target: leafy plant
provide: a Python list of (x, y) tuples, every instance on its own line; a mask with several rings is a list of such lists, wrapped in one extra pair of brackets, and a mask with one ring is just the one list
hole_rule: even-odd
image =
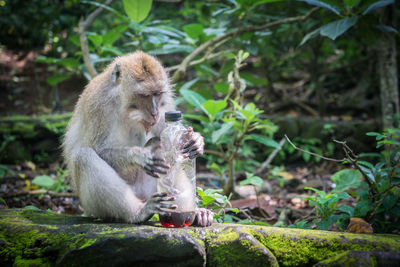
[[(367, 1), (347, 0), (341, 1), (315, 0), (298, 0), (321, 8), (329, 11), (340, 17), (341, 19), (335, 20), (320, 27), (307, 34), (303, 39), (300, 44), (301, 45), (308, 41), (310, 39), (318, 35), (325, 36), (333, 40), (334, 40), (354, 26), (360, 19), (378, 9), (389, 5), (394, 4), (394, 0), (379, 0)], [(377, 24), (373, 27), (385, 32), (397, 32), (397, 30), (387, 25)], [(371, 22), (376, 23), (372, 19)]]
[(47, 175), (43, 175), (37, 176), (32, 180), (32, 184), (36, 185), (46, 190), (50, 190), (54, 192), (64, 192), (67, 190), (67, 186), (65, 183), (66, 177), (68, 173), (68, 170), (64, 170), (58, 167), (56, 175), (56, 179), (53, 178)]
[(316, 208), (316, 214), (318, 218), (316, 222), (318, 229), (327, 230), (331, 224), (335, 223), (344, 217), (343, 214), (339, 215), (333, 213), (338, 212), (338, 201), (341, 199), (346, 199), (351, 196), (345, 192), (337, 193), (333, 193), (327, 194), (323, 191), (311, 187), (307, 187), (304, 189), (308, 189), (313, 191), (317, 194), (305, 198), (309, 200), (309, 205)]
[(256, 144), (261, 144), (268, 147), (279, 147), (279, 144), (272, 138), (273, 134), (278, 128), (268, 120), (261, 119), (262, 110), (257, 108), (254, 103), (243, 104), (243, 93), (245, 89), (245, 83), (239, 76), (238, 72), (244, 60), (250, 55), (240, 50), (237, 55), (229, 54), (228, 57), (234, 57), (235, 61), (234, 70), (228, 75), (230, 83), (229, 89), (224, 99), (220, 100), (206, 99), (199, 94), (183, 86), (180, 91), (183, 98), (190, 104), (198, 108), (205, 115), (193, 114), (185, 114), (186, 118), (199, 121), (202, 126), (197, 128), (205, 138), (205, 142), (208, 146), (205, 152), (210, 166), (215, 162), (220, 165), (228, 167), (219, 167), (218, 172), (222, 176), (222, 170), (228, 169), (227, 180), (224, 187), (224, 194), (228, 195), (234, 191), (234, 179), (235, 165), (241, 164), (242, 169), (251, 170), (253, 166), (259, 164), (251, 159), (254, 155), (254, 149)]
[(200, 198), (197, 204), (200, 207), (206, 208), (210, 208), (215, 211), (214, 217), (217, 221), (221, 223), (226, 221), (231, 222), (231, 217), (225, 213), (229, 211), (232, 212), (237, 213), (240, 211), (236, 208), (232, 208), (230, 201), (232, 194), (228, 196), (221, 194), (223, 190), (221, 189), (208, 189), (204, 190), (197, 186), (197, 194)]
[[(331, 178), (335, 185), (335, 187), (330, 194), (324, 192), (313, 188), (307, 188), (317, 193), (317, 195), (311, 197), (307, 197), (311, 206), (315, 206), (317, 215), (320, 219), (317, 223), (318, 228), (323, 229), (327, 229), (331, 223), (339, 223), (341, 228), (345, 228), (347, 219), (354, 217), (362, 218), (374, 226), (375, 231), (380, 232), (388, 232), (399, 228), (396, 223), (400, 217), (400, 142), (398, 141), (400, 137), (400, 129), (386, 129), (383, 133), (371, 132), (367, 133), (368, 136), (374, 136), (377, 141), (377, 148), (383, 149), (378, 153), (363, 153), (359, 155), (355, 155), (351, 149), (343, 142), (341, 142), (346, 155), (345, 163), (350, 163), (353, 169), (344, 169), (334, 174)], [(347, 198), (351, 196), (357, 199), (355, 207), (344, 205), (338, 206), (337, 200)]]

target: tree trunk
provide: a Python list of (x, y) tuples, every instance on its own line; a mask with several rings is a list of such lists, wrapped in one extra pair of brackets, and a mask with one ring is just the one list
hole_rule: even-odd
[[(397, 68), (397, 56), (395, 35), (392, 33), (383, 33), (378, 48), (378, 66), (380, 78), (380, 89), (382, 124), (383, 128), (398, 127), (399, 103)], [(383, 25), (393, 25), (394, 21), (395, 8), (390, 7), (385, 9), (381, 16)]]

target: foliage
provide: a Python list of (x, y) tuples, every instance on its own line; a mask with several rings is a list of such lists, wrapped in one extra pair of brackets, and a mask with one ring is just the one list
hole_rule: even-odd
[(365, 1), (346, 0), (342, 3), (338, 1), (332, 1), (324, 0), (326, 1), (308, 0), (298, 0), (308, 3), (308, 4), (320, 7), (333, 13), (342, 18), (341, 19), (335, 20), (320, 27), (307, 34), (303, 39), (300, 44), (301, 45), (308, 41), (309, 39), (318, 35), (325, 36), (333, 40), (334, 40), (354, 26), (357, 22), (365, 17), (371, 28), (374, 27), (379, 30), (385, 32), (397, 32), (397, 30), (388, 25), (379, 24), (375, 19), (368, 16), (369, 14), (378, 9), (389, 5), (394, 4), (394, 0), (381, 0)]
[(37, 176), (32, 180), (32, 184), (36, 185), (46, 190), (50, 190), (54, 192), (63, 192), (67, 191), (68, 188), (66, 184), (66, 177), (69, 171), (58, 168), (57, 171), (56, 175), (56, 179), (53, 178), (47, 175), (43, 175)]
[[(199, 94), (187, 88), (194, 83), (192, 80), (192, 84), (186, 84), (181, 87), (180, 92), (182, 96), (188, 103), (201, 111), (205, 115), (193, 114), (186, 114), (185, 118), (191, 119), (200, 122), (201, 126), (196, 128), (203, 136), (207, 145), (206, 150), (208, 165), (213, 167), (222, 177), (224, 173), (223, 169), (228, 171), (228, 178), (223, 192), (228, 195), (233, 192), (235, 165), (240, 165), (241, 169), (247, 170), (251, 170), (259, 164), (251, 159), (254, 155), (255, 147), (260, 144), (269, 147), (279, 147), (279, 144), (273, 140), (272, 135), (278, 128), (268, 120), (261, 119), (260, 115), (264, 112), (257, 108), (254, 103), (250, 103), (244, 104), (241, 98), (246, 87), (235, 87), (235, 82), (233, 81), (224, 99), (220, 100), (206, 99)], [(238, 71), (238, 69), (249, 54), (241, 51), (234, 57), (236, 67), (229, 76), (233, 76), (233, 72)], [(243, 85), (244, 81), (241, 80), (237, 83)], [(216, 161), (218, 165), (214, 164)]]
[[(347, 154), (347, 162), (351, 164), (354, 169), (344, 169), (334, 174), (331, 178), (335, 185), (335, 187), (329, 195), (324, 192), (313, 188), (307, 188), (316, 192), (317, 196), (307, 197), (311, 206), (315, 206), (317, 215), (319, 219), (316, 226), (320, 229), (327, 229), (331, 224), (336, 223), (343, 229), (345, 228), (349, 218), (354, 217), (362, 218), (373, 225), (376, 232), (389, 232), (395, 229), (399, 229), (396, 223), (400, 218), (400, 157), (398, 156), (400, 151), (400, 129), (386, 129), (383, 133), (369, 132), (367, 135), (376, 137), (377, 143), (377, 148), (383, 148), (379, 153), (364, 153), (357, 156), (352, 154), (351, 150), (345, 150)], [(356, 200), (355, 207), (344, 205), (338, 206), (338, 200), (353, 196)], [(372, 159), (370, 161), (362, 160), (358, 158)]]
[(327, 194), (323, 191), (311, 187), (307, 187), (304, 189), (308, 189), (313, 191), (317, 194), (305, 198), (309, 200), (309, 205), (316, 208), (316, 213), (318, 220), (316, 223), (318, 229), (327, 230), (331, 224), (335, 223), (344, 216), (334, 214), (338, 208), (338, 201), (341, 199), (345, 199), (351, 197), (347, 193), (343, 192), (339, 193), (333, 193)]
[(29, 50), (33, 48), (41, 48), (48, 43), (56, 44), (61, 41), (59, 37), (65, 29), (77, 24), (80, 15), (85, 12), (85, 7), (79, 3), (79, 0), (68, 0), (64, 1), (52, 0), (33, 0), (29, 1), (21, 0), (5, 0), (0, 7), (0, 27), (1, 43), (10, 49), (25, 50)]
[(223, 190), (221, 189), (208, 189), (204, 190), (197, 186), (197, 194), (200, 198), (197, 204), (199, 207), (208, 208), (216, 212), (213, 217), (220, 223), (225, 222), (232, 222), (231, 218), (232, 217), (225, 213), (230, 212), (238, 213), (240, 211), (236, 208), (232, 208), (230, 201), (232, 194), (228, 196), (221, 194)]

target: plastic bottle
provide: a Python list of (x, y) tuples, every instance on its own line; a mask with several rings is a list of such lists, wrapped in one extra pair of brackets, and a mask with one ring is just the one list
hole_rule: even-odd
[(185, 142), (185, 133), (187, 133), (187, 128), (182, 124), (180, 111), (170, 111), (165, 113), (165, 119), (167, 126), (163, 131), (160, 136), (162, 148), (162, 155), (166, 161), (171, 167), (167, 174), (161, 176), (158, 180), (158, 192), (167, 192), (176, 198), (174, 203), (179, 207), (175, 210), (165, 210), (170, 213), (166, 216), (160, 216), (160, 222), (165, 227), (182, 227), (191, 225), (194, 219), (194, 212), (196, 207), (195, 196), (196, 183), (195, 170), (195, 159), (184, 158), (182, 151), (182, 147)]

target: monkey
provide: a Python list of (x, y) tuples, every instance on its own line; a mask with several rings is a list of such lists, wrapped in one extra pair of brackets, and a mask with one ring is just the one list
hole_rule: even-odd
[[(177, 206), (174, 202), (175, 198), (167, 193), (157, 192), (157, 178), (166, 173), (170, 167), (158, 152), (162, 145), (158, 142), (161, 131), (166, 127), (164, 112), (176, 109), (173, 99), (173, 94), (167, 73), (156, 58), (142, 51), (137, 51), (114, 59), (104, 70), (87, 84), (79, 98), (65, 132), (62, 145), (64, 159), (71, 176), (73, 185), (79, 196), (85, 215), (105, 219), (111, 219), (128, 223), (142, 223), (148, 220), (155, 214), (166, 215), (165, 209), (174, 210)], [(204, 153), (204, 141), (201, 135), (190, 128), (185, 135), (185, 141), (180, 149), (185, 157), (194, 158)], [(206, 209), (196, 208), (195, 221), (200, 226), (210, 226), (213, 220), (213, 213)]]

